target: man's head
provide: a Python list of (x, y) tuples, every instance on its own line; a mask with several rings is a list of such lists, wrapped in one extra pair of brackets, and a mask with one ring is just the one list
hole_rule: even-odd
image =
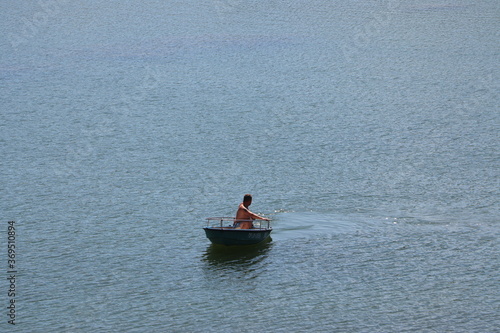
[(244, 205), (247, 207), (252, 203), (252, 195), (250, 194), (245, 194), (243, 200)]

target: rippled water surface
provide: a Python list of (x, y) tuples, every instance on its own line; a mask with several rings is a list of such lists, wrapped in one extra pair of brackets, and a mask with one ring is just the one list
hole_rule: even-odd
[[(93, 1), (46, 1), (1, 6), (0, 71), (1, 215), (5, 245), (7, 221), (16, 220), (17, 264), (16, 326), (9, 325), (4, 314), (0, 328), (25, 332), (455, 332), (495, 332), (500, 325), (499, 172), (499, 116), (498, 79), (500, 6), (497, 1), (238, 1)], [(201, 229), (208, 216), (232, 216), (244, 193), (254, 194), (252, 210), (273, 219), (272, 239), (260, 245), (242, 248), (212, 246)], [(2, 279), (2, 307), (8, 306), (7, 283)], [(4, 245), (3, 263), (8, 259)]]

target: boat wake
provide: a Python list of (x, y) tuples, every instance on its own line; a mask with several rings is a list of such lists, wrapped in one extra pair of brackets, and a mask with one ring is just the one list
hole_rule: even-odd
[(278, 213), (272, 217), (273, 233), (273, 240), (282, 240), (305, 237), (314, 237), (320, 235), (326, 235), (340, 233), (351, 233), (361, 229), (361, 224), (359, 221), (355, 221), (345, 216), (340, 215), (311, 212), (288, 212), (284, 213)]

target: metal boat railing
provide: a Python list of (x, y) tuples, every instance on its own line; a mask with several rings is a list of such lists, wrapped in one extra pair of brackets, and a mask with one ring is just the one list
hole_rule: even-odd
[[(240, 219), (236, 220), (235, 218), (231, 217), (208, 217), (210, 218), (206, 218), (207, 222), (207, 227), (221, 227), (219, 228), (227, 227), (231, 227), (233, 226), (235, 221), (240, 222), (252, 222), (253, 224), (253, 229), (270, 229), (270, 222), (272, 221), (258, 220), (244, 220)], [(266, 223), (267, 221), (267, 225), (266, 227)]]

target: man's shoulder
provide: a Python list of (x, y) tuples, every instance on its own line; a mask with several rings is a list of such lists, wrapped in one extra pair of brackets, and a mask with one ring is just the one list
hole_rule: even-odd
[(238, 207), (238, 211), (242, 212), (240, 211), (242, 211), (246, 213), (250, 213), (250, 210), (242, 204)]

